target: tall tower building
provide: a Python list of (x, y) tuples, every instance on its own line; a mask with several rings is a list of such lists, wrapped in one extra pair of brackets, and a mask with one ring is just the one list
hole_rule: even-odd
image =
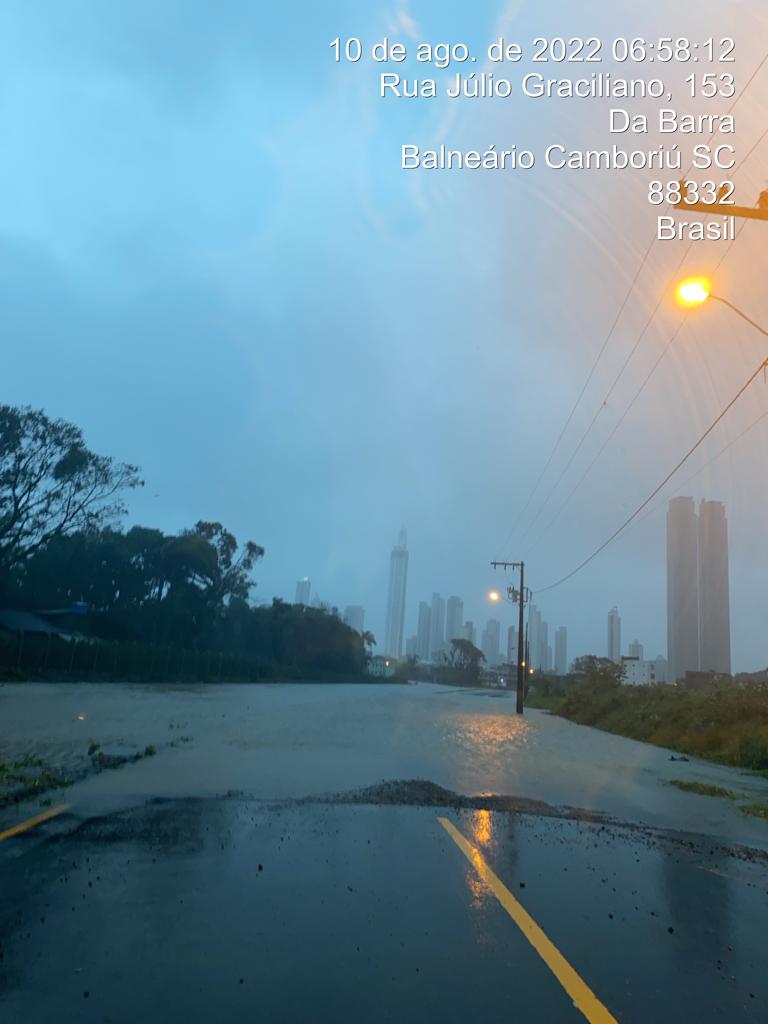
[(559, 676), (566, 675), (568, 670), (567, 647), (567, 627), (561, 626), (555, 631), (555, 674)]
[(542, 623), (540, 611), (531, 603), (528, 613), (528, 629), (527, 631), (529, 668), (539, 671), (542, 666), (541, 647)]
[(548, 623), (542, 621), (540, 631), (538, 653), (538, 669), (543, 672), (547, 672), (551, 670), (551, 647), (548, 641)]
[(463, 602), (461, 598), (454, 596), (448, 598), (446, 606), (446, 627), (445, 640), (449, 646), (451, 640), (463, 637)]
[(488, 667), (496, 667), (499, 663), (501, 626), (499, 621), (494, 619), (489, 619), (483, 632), (482, 636), (481, 647)]
[(731, 658), (729, 592), (728, 535), (727, 520), (724, 506), (721, 502), (703, 500), (700, 505), (698, 537), (699, 579), (699, 668), (704, 671), (711, 671), (731, 674)]
[(507, 662), (510, 664), (516, 664), (518, 659), (518, 631), (516, 625), (509, 625), (507, 633)]
[(699, 566), (698, 519), (692, 497), (676, 497), (670, 501), (667, 514), (667, 628), (669, 681), (675, 681), (683, 676), (687, 670), (693, 671), (699, 669)]
[(295, 603), (307, 606), (310, 604), (311, 586), (311, 580), (307, 577), (306, 577), (297, 581), (296, 586), (296, 592)]
[(433, 593), (431, 609), (430, 659), (433, 663), (437, 660), (444, 649), (445, 643), (445, 600), (437, 593)]
[(384, 655), (396, 659), (400, 657), (403, 649), (403, 636), (408, 560), (406, 531), (402, 527), (397, 543), (391, 552), (384, 645)]
[(628, 656), (631, 658), (635, 658), (639, 660), (643, 660), (644, 652), (643, 644), (642, 644), (636, 639), (628, 645)]
[(423, 601), (419, 603), (417, 630), (417, 636), (416, 653), (420, 661), (425, 662), (429, 662), (430, 652), (431, 630), (431, 609), (430, 605)]
[(357, 632), (362, 633), (364, 629), (364, 610), (362, 606), (352, 605), (346, 607), (343, 619), (344, 623)]
[(621, 657), (621, 619), (617, 607), (614, 606), (608, 614), (607, 631), (607, 655), (610, 660), (620, 664)]
[(476, 645), (476, 630), (474, 624), (471, 620), (467, 620), (464, 625), (463, 630), (463, 637), (474, 645)]

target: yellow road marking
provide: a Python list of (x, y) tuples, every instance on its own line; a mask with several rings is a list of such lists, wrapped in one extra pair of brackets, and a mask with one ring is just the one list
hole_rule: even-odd
[(4, 831), (0, 832), (0, 842), (13, 836), (32, 828), (41, 823), (68, 810), (70, 806), (69, 804), (62, 804), (47, 810), (42, 813)]
[(532, 918), (487, 864), (479, 850), (469, 842), (449, 820), (438, 816), (438, 820), (474, 868), (480, 878), (489, 888), (552, 972), (578, 1008), (591, 1024), (617, 1024), (616, 1019), (600, 1001)]

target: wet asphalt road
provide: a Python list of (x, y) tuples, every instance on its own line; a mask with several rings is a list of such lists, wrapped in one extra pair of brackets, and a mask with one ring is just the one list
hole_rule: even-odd
[(241, 797), (152, 801), (101, 816), (78, 808), (1, 844), (0, 1019), (6, 1024), (62, 1022), (361, 1021), (508, 1021), (577, 1022), (586, 1019), (438, 821), (443, 814), (459, 828), (616, 1020), (624, 1022), (765, 1022), (768, 1017), (768, 987), (763, 954), (768, 913), (768, 874), (765, 861), (734, 856), (713, 842), (529, 814), (408, 806), (309, 804), (270, 805)]

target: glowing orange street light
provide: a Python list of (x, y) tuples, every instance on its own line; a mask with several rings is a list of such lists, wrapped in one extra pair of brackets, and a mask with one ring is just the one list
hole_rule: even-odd
[(702, 277), (690, 278), (685, 280), (679, 284), (676, 290), (676, 297), (679, 304), (685, 307), (691, 307), (703, 304), (711, 295), (711, 285), (709, 280)]
[(699, 277), (684, 280), (676, 287), (676, 296), (679, 304), (689, 307), (701, 305), (710, 299), (726, 306), (743, 320), (763, 335), (768, 337), (768, 331), (750, 317), (742, 310), (729, 300), (712, 292), (711, 283), (707, 278)]

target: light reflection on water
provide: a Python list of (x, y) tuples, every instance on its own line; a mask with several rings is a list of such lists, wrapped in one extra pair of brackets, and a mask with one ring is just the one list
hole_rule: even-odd
[(471, 839), (481, 846), (489, 846), (493, 838), (492, 834), (493, 824), (491, 814), (488, 810), (482, 809), (474, 812), (471, 816), (470, 823)]
[(495, 758), (502, 754), (507, 754), (527, 745), (532, 732), (532, 726), (529, 720), (518, 716), (505, 716), (471, 715), (465, 714), (451, 722), (451, 734), (449, 738), (465, 750), (471, 750), (473, 754), (491, 758)]

